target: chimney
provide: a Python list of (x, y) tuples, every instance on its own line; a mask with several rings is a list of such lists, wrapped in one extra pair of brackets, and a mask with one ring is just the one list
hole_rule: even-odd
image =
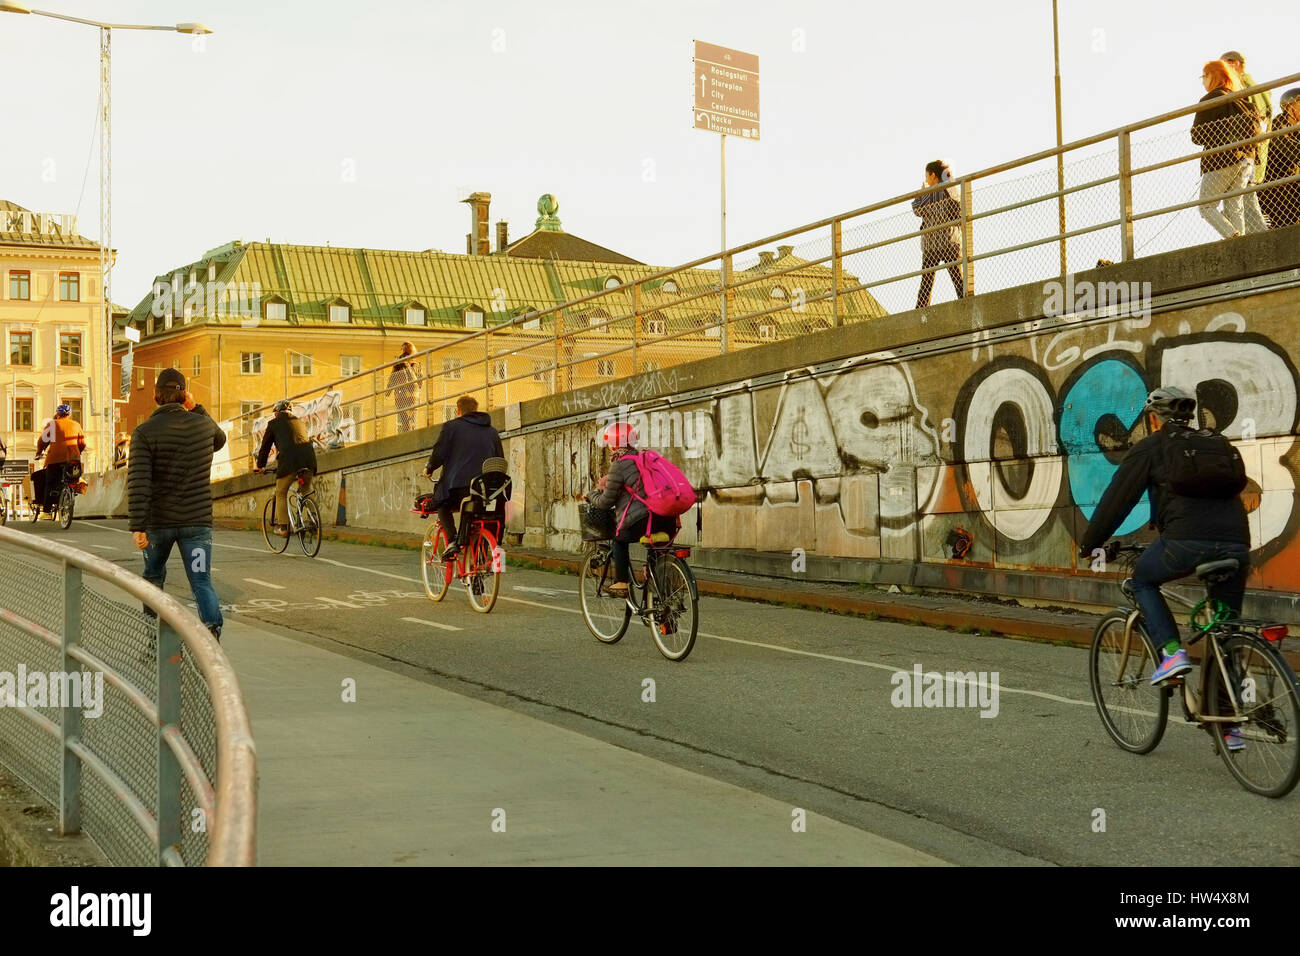
[(497, 253), (504, 253), (508, 245), (508, 223), (503, 220), (496, 224)]
[(759, 263), (759, 268), (766, 268), (772, 265), (775, 259), (775, 254), (769, 250), (763, 250), (758, 253), (760, 262)]
[(471, 240), (468, 252), (470, 255), (487, 256), (490, 252), (489, 217), (490, 193), (474, 192), (466, 199), (462, 201), (471, 205)]
[(777, 248), (777, 258), (780, 259), (792, 254), (794, 246), (792, 245), (779, 245)]
[(473, 255), (474, 253), (473, 234), (469, 232), (466, 236), (466, 255)]

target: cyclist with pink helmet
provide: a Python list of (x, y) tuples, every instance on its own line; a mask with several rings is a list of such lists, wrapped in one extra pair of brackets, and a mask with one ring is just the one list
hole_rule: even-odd
[(606, 427), (600, 437), (601, 446), (611, 449), (612, 460), (609, 472), (598, 483), (599, 494), (591, 499), (592, 508), (614, 509), (615, 534), (611, 548), (614, 561), (615, 583), (608, 587), (609, 595), (626, 597), (629, 593), (630, 561), (630, 542), (638, 541), (645, 532), (648, 517), (651, 532), (674, 532), (678, 525), (677, 518), (650, 515), (644, 503), (631, 493), (643, 494), (641, 472), (635, 462), (628, 457), (636, 454), (640, 438), (634, 426), (620, 420)]

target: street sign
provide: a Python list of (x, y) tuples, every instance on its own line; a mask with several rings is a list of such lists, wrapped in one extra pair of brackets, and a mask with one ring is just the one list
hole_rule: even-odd
[(24, 459), (11, 459), (5, 461), (0, 471), (0, 483), (7, 484), (18, 484), (26, 480), (30, 474), (29, 462)]
[(757, 140), (759, 136), (759, 77), (757, 56), (696, 40), (693, 71), (694, 99), (693, 124), (696, 128)]
[(133, 355), (130, 350), (121, 357), (120, 374), (119, 393), (122, 398), (127, 398), (130, 393), (130, 386), (133, 369)]
[(139, 329), (128, 325), (123, 328), (124, 338), (128, 341), (134, 343), (140, 342), (141, 336)]

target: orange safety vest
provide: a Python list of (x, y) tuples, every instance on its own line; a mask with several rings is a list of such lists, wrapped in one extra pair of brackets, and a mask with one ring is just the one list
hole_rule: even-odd
[(84, 433), (80, 425), (70, 417), (48, 421), (37, 444), (37, 454), (47, 447), (46, 461), (47, 465), (79, 460), (81, 453), (85, 448), (85, 440)]

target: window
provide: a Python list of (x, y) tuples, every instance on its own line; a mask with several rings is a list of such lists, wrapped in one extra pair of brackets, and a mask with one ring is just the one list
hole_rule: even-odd
[(536, 382), (540, 382), (544, 383), (548, 381), (548, 374), (550, 370), (550, 364), (542, 360), (533, 360), (532, 365), (532, 380)]
[(198, 377), (201, 372), (201, 356), (196, 354), (193, 358), (192, 369), (192, 377)]
[(9, 273), (10, 279), (9, 298), (15, 300), (30, 300), (30, 271), (12, 271)]
[(78, 333), (59, 333), (59, 365), (64, 366), (82, 366), (82, 335)]
[(350, 316), (351, 308), (346, 304), (332, 304), (329, 308), (329, 321), (332, 323), (345, 324), (350, 322)]
[(210, 262), (208, 265), (208, 279), (210, 282), (216, 280), (217, 274), (217, 267), (215, 262)]
[(254, 414), (263, 404), (258, 401), (241, 401), (240, 406), (240, 410), (241, 420), (245, 423), (246, 433), (251, 434), (254, 420), (257, 416)]
[(15, 365), (32, 365), (32, 347), (33, 333), (28, 331), (10, 333), (10, 352), (9, 363)]
[(443, 377), (447, 379), (458, 380), (463, 377), (462, 360), (454, 358), (447, 358), (442, 360)]
[(168, 311), (164, 316), (164, 330), (171, 330), (173, 323), (173, 315)]
[[(540, 317), (534, 315), (531, 317), (526, 319), (522, 325), (523, 330), (541, 330), (541, 321)], [(532, 313), (527, 314), (532, 315)]]
[(672, 279), (666, 279), (661, 286), (661, 291), (667, 294), (677, 294), (679, 290), (676, 282)]
[(244, 352), (241, 355), (241, 373), (246, 374), (260, 374), (262, 371), (262, 353)]
[(267, 302), (265, 308), (265, 317), (269, 320), (287, 320), (287, 307), (286, 303), (280, 302)]
[(70, 417), (79, 424), (84, 424), (82, 418), (82, 399), (78, 397), (77, 398), (65, 397), (60, 400), (60, 404), (67, 404), (70, 408)]
[(183, 306), (183, 324), (189, 324), (194, 315), (194, 306), (188, 303)]
[(666, 327), (665, 321), (660, 319), (654, 319), (645, 321), (645, 333), (649, 335), (665, 335)]
[(508, 364), (506, 360), (495, 360), (492, 364), (492, 372), (493, 380), (501, 382), (508, 378)]
[(362, 421), (363, 417), (363, 405), (359, 402), (354, 402), (343, 407), (344, 418), (352, 423), (355, 431), (355, 423)]
[(145, 385), (145, 374), (143, 370), (138, 370), (136, 378), (136, 389), (143, 389)]
[(34, 430), (34, 398), (14, 398), (14, 427), (17, 432), (30, 432)]
[(362, 357), (359, 355), (340, 355), (340, 372), (341, 376), (347, 377), (359, 374), (361, 370)]
[(758, 327), (759, 338), (763, 340), (775, 341), (777, 337), (777, 326), (768, 324), (760, 324)]
[(484, 328), (484, 314), (481, 310), (475, 309), (467, 309), (464, 313), (464, 323), (466, 328)]
[(788, 294), (784, 288), (780, 286), (774, 286), (770, 293), (770, 298), (775, 299), (784, 300), (788, 298)]
[(708, 327), (704, 330), (705, 336), (711, 338), (720, 338), (721, 334), (721, 329), (719, 325), (713, 324)]
[(604, 288), (606, 291), (616, 289), (622, 285), (622, 280), (616, 276), (611, 276), (604, 282)]
[(615, 373), (615, 363), (613, 359), (599, 359), (597, 365), (597, 369), (599, 377), (614, 377)]
[(312, 356), (300, 353), (294, 352), (291, 355), (291, 374), (297, 376), (304, 376), (312, 374)]
[(409, 326), (413, 325), (418, 326), (423, 326), (426, 322), (426, 312), (423, 308), (413, 307), (409, 307), (404, 310), (405, 318), (405, 324)]
[(80, 301), (79, 294), (79, 273), (60, 273), (59, 279), (60, 285), (60, 301), (68, 301), (75, 302)]

